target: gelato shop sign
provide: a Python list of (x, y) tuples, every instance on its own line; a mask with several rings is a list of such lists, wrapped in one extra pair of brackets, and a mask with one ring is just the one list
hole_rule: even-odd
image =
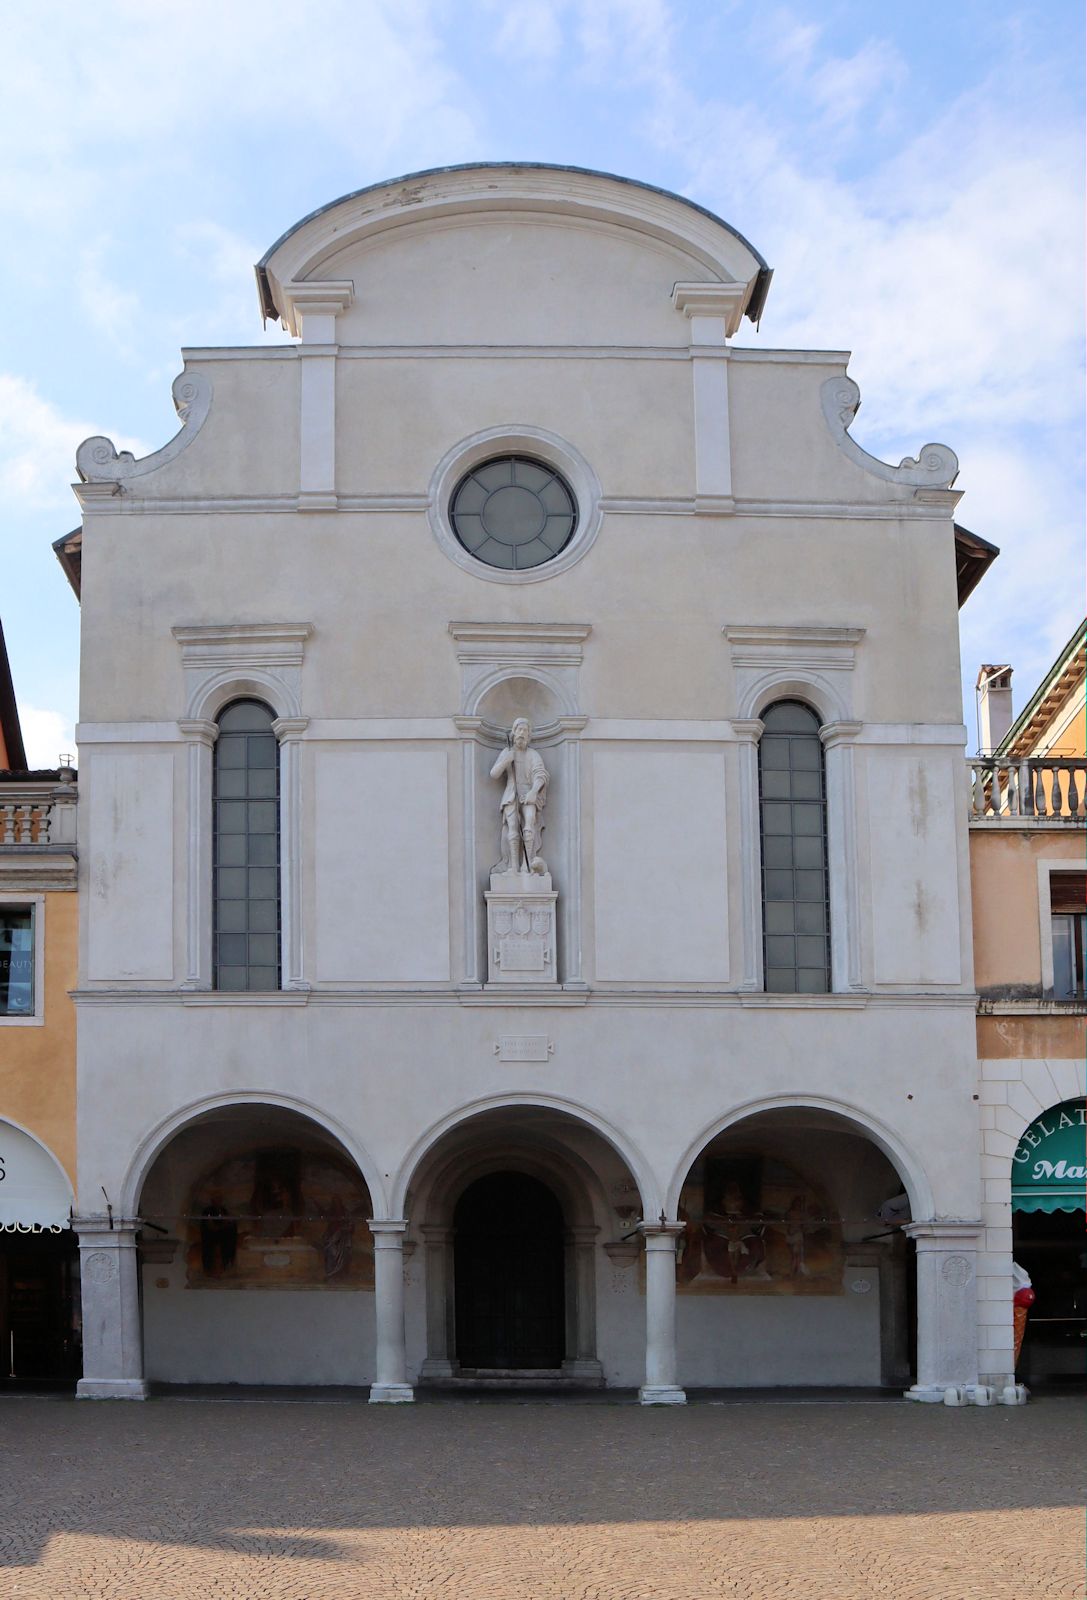
[(1026, 1129), (1013, 1157), (1012, 1176), (1012, 1202), (1014, 1210), (1039, 1212), (1076, 1211), (1087, 1207), (1087, 1119), (1084, 1100), (1072, 1100), (1049, 1109)]

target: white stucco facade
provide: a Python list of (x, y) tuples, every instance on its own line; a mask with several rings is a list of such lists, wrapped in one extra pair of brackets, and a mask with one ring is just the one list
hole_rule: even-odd
[[(533, 1175), (558, 1198), (565, 1232), (563, 1373), (676, 1403), (687, 1386), (902, 1383), (922, 1399), (969, 1396), (978, 1380), (977, 1250), (982, 1206), (953, 528), (955, 457), (939, 445), (893, 468), (866, 455), (847, 431), (858, 401), (844, 353), (741, 348), (730, 341), (769, 283), (764, 263), (747, 242), (696, 206), (633, 183), (564, 169), (483, 166), (424, 175), (348, 196), (288, 232), (260, 266), (265, 307), (289, 324), (295, 344), (185, 351), (176, 440), (141, 462), (91, 440), (79, 452), (83, 516), (79, 1056), (79, 1172), (87, 1396), (142, 1394), (147, 1381), (372, 1383), (374, 1399), (409, 1399), (414, 1383), (457, 1379), (455, 1207), (469, 1182), (495, 1171)], [(169, 1151), (194, 1126), (257, 1145), (287, 1138), (288, 1119), (358, 1168), (372, 1207), (373, 1286), (350, 1291), (192, 1289), (183, 1245), (148, 1248), (152, 1210), (178, 1235), (192, 1175)], [(709, 1147), (809, 1177), (835, 1218), (838, 1277), (826, 1294), (689, 1292), (676, 1268), (685, 1179)], [(831, 993), (764, 992), (758, 748), (767, 707), (799, 699), (817, 714), (825, 761)], [(217, 991), (213, 964), (212, 791), (218, 716), (247, 697), (270, 707), (279, 744), (280, 990)], [(556, 894), (557, 967), (547, 982), (489, 983), (485, 895), (500, 836), (492, 763), (514, 716), (527, 716), (550, 775), (545, 851)], [(454, 537), (449, 496), (469, 468), (503, 454), (526, 455), (560, 471), (578, 503), (575, 534), (559, 556), (522, 574), (484, 567)], [(903, 1244), (875, 1216), (897, 1190), (907, 1192), (918, 1263), (914, 1371)]]

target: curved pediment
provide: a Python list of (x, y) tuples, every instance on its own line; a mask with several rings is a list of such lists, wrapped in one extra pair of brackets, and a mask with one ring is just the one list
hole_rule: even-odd
[(339, 344), (439, 343), (624, 344), (686, 341), (671, 295), (675, 287), (728, 286), (724, 313), (733, 332), (743, 315), (759, 317), (771, 274), (762, 256), (736, 230), (703, 208), (679, 196), (623, 178), (569, 167), (501, 163), (438, 169), (378, 184), (344, 197), (303, 218), (274, 244), (256, 268), (263, 312), (300, 334), (302, 314), (329, 300)]

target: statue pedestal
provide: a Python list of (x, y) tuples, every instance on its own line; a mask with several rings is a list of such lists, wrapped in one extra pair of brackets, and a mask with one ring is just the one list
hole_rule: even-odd
[(488, 983), (496, 985), (555, 985), (557, 981), (556, 948), (556, 893), (549, 873), (497, 872), (491, 874), (490, 890), (485, 892), (488, 923)]

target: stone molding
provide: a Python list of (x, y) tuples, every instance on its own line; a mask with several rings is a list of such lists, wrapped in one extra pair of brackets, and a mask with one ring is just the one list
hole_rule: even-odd
[(735, 683), (735, 700), (739, 720), (756, 719), (773, 699), (792, 695), (810, 699), (824, 722), (848, 724), (853, 721), (852, 675), (855, 667), (856, 649), (865, 637), (866, 629), (848, 626), (726, 624), (722, 630), (729, 644)]
[(959, 463), (955, 452), (944, 444), (930, 443), (922, 447), (917, 458), (906, 457), (896, 466), (884, 462), (865, 451), (847, 432), (860, 406), (860, 389), (853, 379), (843, 375), (825, 380), (821, 387), (820, 396), (823, 413), (834, 442), (853, 464), (872, 475), (892, 484), (925, 489), (948, 490), (958, 475)]
[(267, 699), (279, 717), (296, 718), (302, 716), (300, 700), (301, 676), (305, 645), (313, 630), (313, 625), (271, 622), (247, 624), (208, 624), (176, 626), (171, 630), (180, 647), (186, 692), (186, 722), (213, 721), (224, 704), (241, 693)]
[[(675, 309), (690, 319), (712, 319), (723, 324), (723, 337), (731, 337), (739, 330), (746, 299), (746, 286), (736, 281), (726, 282), (677, 282), (672, 289), (672, 303)], [(693, 342), (699, 342), (692, 333)]]
[[(436, 465), (429, 484), (426, 505), (428, 523), (440, 550), (457, 566), (477, 579), (509, 586), (541, 582), (564, 573), (586, 555), (599, 534), (603, 519), (601, 486), (593, 467), (575, 446), (557, 434), (530, 424), (512, 422), (477, 432), (455, 443)], [(574, 533), (566, 547), (557, 555), (537, 566), (520, 572), (496, 568), (476, 559), (455, 537), (448, 510), (454, 491), (464, 475), (492, 456), (523, 453), (538, 458), (563, 476), (572, 490), (577, 509)]]
[(353, 280), (305, 281), (289, 281), (282, 285), (282, 316), (288, 331), (308, 344), (333, 344), (335, 339), (335, 318), (353, 304), (355, 295)]
[[(319, 273), (325, 264), (373, 236), (386, 234), (391, 227), (448, 227), (450, 219), (463, 216), (563, 216), (606, 229), (617, 227), (673, 247), (700, 264), (712, 276), (737, 281), (745, 307), (768, 268), (752, 246), (729, 224), (679, 196), (610, 175), (573, 167), (498, 163), (436, 169), (384, 182), (345, 196), (300, 221), (277, 240), (259, 264), (258, 276), (282, 316), (286, 288)], [(265, 298), (265, 315), (272, 313)]]
[[(205, 374), (185, 371), (173, 380), (172, 397), (181, 422), (180, 431), (158, 451), (138, 459), (129, 451), (118, 451), (112, 440), (103, 436), (93, 436), (83, 441), (76, 451), (76, 468), (82, 483), (87, 485), (104, 484), (115, 486), (156, 471), (175, 459), (190, 445), (207, 420), (212, 401), (212, 384)], [(75, 486), (77, 498), (81, 498), (79, 486)]]

